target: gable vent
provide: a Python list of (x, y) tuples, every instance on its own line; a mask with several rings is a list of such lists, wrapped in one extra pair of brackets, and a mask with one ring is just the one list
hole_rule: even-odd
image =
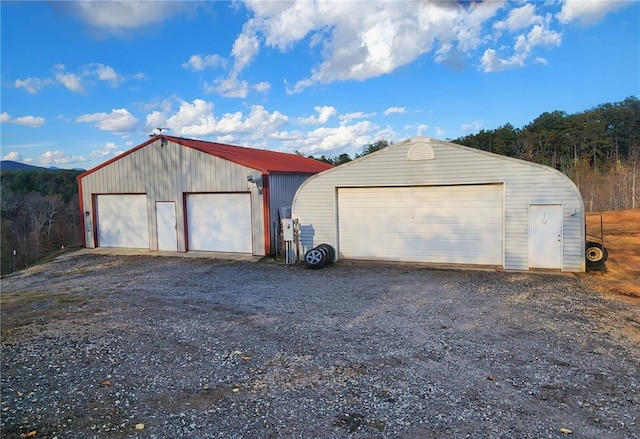
[(434, 151), (430, 145), (423, 143), (419, 143), (410, 148), (408, 152), (408, 160), (411, 161), (431, 160), (435, 159)]

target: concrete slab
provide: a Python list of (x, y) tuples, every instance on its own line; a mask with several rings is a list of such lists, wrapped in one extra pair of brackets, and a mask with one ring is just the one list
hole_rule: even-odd
[(226, 260), (231, 260), (255, 262), (261, 261), (268, 257), (237, 253), (204, 252), (200, 251), (179, 252), (157, 251), (151, 251), (147, 249), (108, 248), (100, 248), (91, 249), (84, 248), (70, 254), (80, 255), (85, 254), (125, 255), (136, 255), (147, 256), (170, 257), (193, 258), (202, 258)]

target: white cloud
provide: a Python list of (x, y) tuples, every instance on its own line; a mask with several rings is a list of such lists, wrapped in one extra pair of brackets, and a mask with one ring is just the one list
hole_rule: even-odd
[(384, 115), (387, 116), (391, 114), (403, 114), (407, 112), (406, 108), (404, 107), (389, 107), (391, 108), (387, 108), (384, 112)]
[(202, 55), (192, 55), (187, 62), (181, 65), (186, 69), (194, 71), (201, 71), (208, 67), (225, 67), (226, 69), (227, 62), (224, 58), (216, 54), (211, 55), (207, 55), (203, 57)]
[(562, 41), (561, 36), (558, 32), (548, 29), (541, 25), (535, 25), (530, 31), (526, 37), (519, 40), (521, 44), (516, 44), (515, 49), (520, 52), (524, 52), (528, 55), (535, 46), (560, 46)]
[(233, 98), (244, 98), (248, 95), (249, 86), (247, 82), (243, 80), (238, 80), (237, 75), (233, 74), (225, 79), (216, 79), (212, 85), (206, 84), (204, 89), (205, 93), (216, 93), (224, 97)]
[(247, 134), (254, 138), (269, 136), (272, 132), (277, 131), (279, 127), (288, 121), (287, 117), (278, 111), (270, 113), (263, 106), (251, 106), (250, 114), (245, 117), (241, 112), (223, 114), (225, 115), (217, 122), (215, 132), (217, 134)]
[(375, 117), (376, 113), (352, 112), (351, 113), (347, 113), (343, 115), (340, 115), (340, 120), (344, 122), (348, 122), (354, 119), (361, 119), (371, 117)]
[(159, 23), (173, 17), (188, 6), (189, 2), (159, 1), (140, 1), (120, 0), (104, 1), (82, 0), (67, 4), (77, 16), (87, 24), (95, 28), (111, 32), (119, 33), (128, 30)]
[(15, 88), (23, 88), (30, 94), (36, 94), (45, 87), (55, 83), (52, 79), (48, 78), (44, 79), (30, 77), (25, 79), (17, 79), (14, 83)]
[(0, 122), (5, 123), (10, 123), (37, 128), (38, 128), (44, 125), (46, 121), (45, 118), (37, 116), (31, 116), (31, 115), (14, 118), (10, 116), (7, 112), (3, 112), (0, 116)]
[[(266, 82), (261, 82), (254, 86), (249, 86), (248, 82), (238, 78), (239, 74), (249, 65), (258, 53), (260, 45), (258, 38), (251, 33), (243, 33), (235, 40), (231, 51), (231, 55), (234, 59), (234, 63), (230, 73), (226, 78), (219, 78), (215, 79), (212, 85), (205, 84), (205, 93), (217, 93), (224, 97), (235, 98), (243, 98), (247, 97), (249, 89), (252, 88), (262, 93), (266, 92), (270, 89), (270, 85)], [(253, 20), (249, 20), (242, 28), (248, 28), (252, 27)], [(192, 56), (190, 62), (198, 66), (198, 59), (194, 60)]]
[(64, 152), (59, 150), (53, 151), (47, 151), (39, 156), (38, 155), (37, 162), (43, 166), (65, 164), (74, 163), (85, 162), (88, 160), (82, 156), (67, 156)]
[(267, 82), (261, 82), (259, 83), (254, 85), (253, 88), (260, 93), (265, 93), (269, 92), (271, 88), (271, 84)]
[(428, 131), (429, 127), (429, 125), (425, 124), (419, 124), (416, 128), (416, 132), (417, 136), (424, 136), (427, 131)]
[(182, 103), (177, 113), (166, 119), (166, 125), (175, 133), (182, 135), (191, 134), (189, 135), (204, 136), (209, 135), (215, 132), (216, 121), (213, 115), (213, 104), (200, 99), (195, 99), (192, 104), (185, 102)]
[[(243, 2), (252, 14), (252, 18), (246, 22), (231, 51), (234, 66), (228, 80), (219, 79), (209, 91), (223, 93), (228, 96), (246, 97), (239, 74), (257, 57), (261, 46), (275, 48), (284, 52), (299, 44), (307, 44), (309, 50), (321, 56), (321, 60), (309, 71), (307, 77), (285, 79), (285, 89), (288, 94), (298, 93), (317, 84), (326, 84), (337, 81), (364, 80), (393, 72), (400, 67), (414, 62), (430, 52), (435, 61), (457, 70), (463, 69), (469, 60), (476, 59), (482, 71), (489, 72), (526, 66), (530, 62), (545, 64), (546, 60), (534, 52), (540, 47), (552, 48), (562, 44), (562, 34), (551, 26), (559, 24), (548, 10), (561, 4), (562, 11), (555, 16), (562, 23), (573, 21), (590, 23), (631, 3), (630, 1), (566, 0), (559, 3), (549, 2), (509, 2), (505, 0), (478, 2), (423, 1), (410, 3), (395, 1), (339, 2), (327, 0), (308, 1), (270, 2), (259, 0), (247, 0)], [(506, 38), (512, 39), (511, 53), (503, 54)]]
[(110, 86), (115, 87), (119, 86), (125, 80), (123, 76), (119, 74), (110, 66), (102, 64), (97, 63), (93, 64), (90, 64), (84, 67), (84, 76), (95, 76), (101, 81), (107, 82)]
[(469, 123), (463, 124), (460, 127), (463, 132), (467, 132), (477, 131), (481, 129), (483, 125), (481, 121), (474, 121)]
[(373, 143), (383, 137), (383, 131), (375, 124), (370, 121), (360, 121), (352, 125), (342, 124), (336, 127), (321, 127), (306, 133), (292, 136), (293, 139), (281, 142), (291, 150), (297, 150), (301, 152), (305, 155), (324, 155), (330, 157), (345, 153), (352, 154), (361, 150), (362, 146)]
[[(561, 43), (561, 35), (557, 32), (546, 28), (542, 25), (535, 25), (526, 36), (520, 35), (516, 37), (513, 49), (514, 53), (510, 56), (506, 58), (500, 57), (495, 49), (486, 49), (482, 57), (480, 69), (484, 72), (496, 72), (511, 68), (524, 66), (535, 48), (539, 46), (559, 46)], [(547, 61), (544, 58), (536, 57), (534, 61), (538, 63), (543, 63)]]
[(443, 138), (446, 133), (446, 129), (444, 129), (440, 127), (435, 127), (435, 131), (437, 138)]
[(12, 120), (11, 122), (17, 124), (37, 128), (43, 126), (45, 123), (45, 118), (41, 117), (31, 116), (22, 116), (24, 117), (19, 117)]
[(426, 124), (408, 124), (403, 126), (404, 131), (410, 134), (407, 134), (412, 137), (415, 136), (424, 136), (430, 127)]
[(96, 113), (81, 115), (76, 118), (76, 122), (95, 123), (96, 128), (104, 131), (108, 131), (119, 134), (134, 131), (139, 121), (126, 109), (114, 109), (109, 113)]
[(163, 127), (166, 123), (167, 115), (160, 111), (154, 111), (146, 116), (146, 126), (150, 128), (151, 130), (156, 129), (159, 127)]
[(269, 112), (263, 107), (258, 105), (252, 106), (249, 114), (245, 116), (242, 112), (226, 113), (221, 118), (216, 118), (213, 113), (213, 104), (196, 98), (193, 103), (183, 102), (178, 112), (166, 120), (166, 124), (175, 134), (189, 136), (219, 136), (244, 134), (256, 138), (264, 137), (277, 130), (280, 126), (288, 121), (288, 117), (277, 111)]
[(90, 156), (95, 159), (103, 159), (109, 157), (113, 157), (121, 154), (125, 151), (119, 149), (115, 143), (111, 142), (107, 142), (102, 150), (91, 150)]
[[(361, 120), (355, 123), (349, 123), (354, 119), (364, 119), (375, 115), (375, 113), (351, 113), (340, 116), (333, 106), (314, 106), (315, 115), (306, 117), (291, 117), (276, 110), (272, 111), (260, 105), (250, 106), (248, 110), (226, 112), (216, 116), (214, 104), (202, 99), (196, 99), (191, 102), (182, 101), (175, 112), (168, 107), (150, 112), (146, 117), (148, 129), (152, 129), (158, 126), (169, 127), (173, 135), (198, 138), (207, 138), (214, 141), (242, 145), (250, 147), (275, 149), (287, 152), (301, 151), (306, 154), (335, 156), (344, 153), (354, 154), (361, 151), (362, 147), (381, 139), (395, 140), (396, 134), (390, 127), (381, 127), (369, 120)], [(311, 123), (321, 125), (310, 131), (301, 128)], [(328, 125), (339, 121), (335, 126)]]
[(557, 15), (558, 20), (562, 23), (568, 23), (576, 21), (581, 25), (586, 26), (598, 23), (608, 14), (614, 12), (634, 3), (634, 0), (591, 0), (587, 1), (583, 0), (564, 0), (561, 11)]
[[(16, 79), (13, 85), (17, 88), (22, 88), (30, 94), (37, 94), (45, 87), (58, 84), (62, 85), (70, 91), (80, 93), (86, 93), (87, 78), (95, 77), (100, 81), (106, 82), (110, 87), (117, 87), (125, 81), (125, 77), (117, 73), (113, 67), (98, 63), (86, 64), (80, 68), (80, 73), (68, 72), (66, 66), (62, 64), (57, 64), (52, 68), (53, 78), (39, 78), (29, 77), (25, 79)], [(135, 79), (144, 79), (144, 74), (136, 74)]]
[(78, 75), (65, 71), (65, 65), (56, 65), (54, 75), (56, 81), (71, 91), (81, 93), (86, 93), (81, 79)]
[(505, 1), (478, 2), (465, 7), (455, 2), (414, 2), (408, 8), (406, 2), (369, 1), (365, 2), (339, 2), (322, 0), (311, 2), (300, 0), (289, 2), (266, 2), (258, 0), (250, 0), (245, 2), (255, 16), (246, 25), (236, 43), (242, 47), (249, 46), (244, 42), (251, 41), (250, 50), (242, 51), (243, 57), (236, 62), (240, 68), (248, 63), (255, 54), (261, 38), (265, 45), (285, 51), (309, 37), (310, 47), (321, 44), (324, 60), (313, 69), (310, 76), (299, 80), (292, 86), (287, 86), (288, 93), (296, 93), (315, 84), (347, 80), (363, 80), (389, 73), (401, 66), (409, 64), (430, 51), (443, 49), (436, 60), (443, 62), (453, 60), (456, 50), (469, 51), (476, 48), (488, 38), (483, 35), (483, 25), (505, 5)]
[[(233, 72), (240, 72), (252, 61), (259, 51), (260, 44), (257, 36), (249, 33), (242, 33), (235, 41), (232, 48), (231, 54), (234, 58), (234, 63)], [(244, 27), (251, 27), (251, 21)]]
[(2, 160), (18, 161), (22, 161), (23, 158), (21, 154), (17, 152), (13, 151), (12, 151), (2, 157)]
[[(331, 122), (337, 114), (335, 108), (328, 106), (318, 106), (314, 108), (316, 115), (305, 118), (292, 118), (278, 111), (270, 111), (259, 105), (251, 106), (248, 111), (227, 112), (219, 116), (215, 116), (213, 103), (198, 99), (191, 102), (182, 102), (178, 110), (163, 120), (165, 126), (169, 127), (175, 135), (200, 138), (208, 137), (220, 142), (240, 144), (256, 148), (274, 147), (269, 142), (276, 141), (280, 150), (288, 152), (300, 151), (306, 154), (317, 154), (338, 155), (344, 152), (352, 154), (359, 151), (363, 145), (370, 144), (381, 138), (391, 139), (395, 134), (388, 128), (381, 128), (371, 121), (363, 120), (353, 124), (348, 123), (351, 119), (369, 116), (363, 113), (353, 113), (342, 119), (338, 126), (321, 126), (308, 132), (301, 130), (286, 131), (285, 128), (297, 124), (302, 126), (311, 122), (324, 125)], [(161, 111), (156, 111), (147, 116), (148, 124), (152, 120), (160, 120)]]
[(314, 109), (318, 115), (316, 116), (311, 116), (297, 119), (300, 124), (324, 124), (333, 116), (337, 115), (337, 110), (332, 106), (315, 106)]
[(521, 7), (510, 11), (506, 20), (496, 22), (493, 27), (498, 30), (507, 30), (513, 32), (530, 26), (534, 24), (540, 24), (542, 21), (542, 17), (535, 14), (535, 4), (529, 3)]

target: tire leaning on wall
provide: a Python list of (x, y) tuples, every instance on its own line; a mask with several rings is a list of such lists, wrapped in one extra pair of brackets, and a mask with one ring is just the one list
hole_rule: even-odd
[(331, 245), (327, 244), (320, 244), (320, 245), (315, 248), (317, 248), (322, 249), (320, 250), (325, 251), (327, 259), (326, 264), (330, 264), (334, 262), (335, 256), (335, 250)]
[(335, 257), (335, 250), (331, 245), (327, 244), (320, 244), (306, 252), (303, 259), (305, 264), (308, 268), (315, 269), (321, 268), (330, 263), (332, 263)]

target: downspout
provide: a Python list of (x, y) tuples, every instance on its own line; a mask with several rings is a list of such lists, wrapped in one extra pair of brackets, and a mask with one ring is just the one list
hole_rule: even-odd
[(87, 248), (86, 235), (86, 231), (85, 214), (84, 210), (83, 195), (81, 175), (77, 177), (78, 190), (80, 217), (81, 237), (82, 235), (81, 243), (83, 248)]
[(264, 228), (265, 256), (270, 255), (271, 247), (271, 240), (270, 217), (270, 202), (269, 179), (268, 174), (262, 174), (262, 184), (263, 186), (262, 190), (264, 218)]

